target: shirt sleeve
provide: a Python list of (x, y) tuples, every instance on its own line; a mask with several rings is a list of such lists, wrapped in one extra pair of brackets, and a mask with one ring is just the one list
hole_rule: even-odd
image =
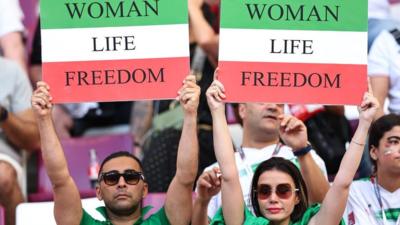
[(96, 220), (89, 214), (84, 210), (86, 209), (82, 209), (83, 212), (81, 220), (80, 225), (98, 225), (103, 224), (100, 221)]
[(356, 183), (360, 181), (354, 181), (350, 187), (347, 204), (346, 206), (345, 213), (343, 216), (343, 218), (346, 222), (347, 225), (362, 224), (367, 224), (371, 222), (369, 221), (368, 220), (369, 216), (367, 211), (366, 210), (367, 207), (363, 205), (363, 203), (358, 199), (364, 199), (358, 195), (357, 192), (360, 192), (359, 187)]
[(311, 150), (311, 154), (314, 160), (322, 172), (326, 179), (328, 179), (328, 176), (326, 167), (325, 163), (321, 157), (314, 151), (316, 150)]
[(383, 31), (375, 40), (372, 46), (368, 56), (368, 75), (372, 77), (375, 76), (389, 76), (390, 72), (389, 70), (390, 66), (390, 49), (396, 49), (396, 46), (393, 47), (394, 41), (391, 35), (387, 31)]
[(23, 13), (19, 4), (19, 0), (0, 0), (0, 38), (5, 35), (12, 32), (22, 32), (24, 31), (24, 27), (22, 22), (23, 18)]
[(163, 206), (161, 209), (160, 209), (155, 213), (151, 215), (148, 219), (143, 222), (143, 225), (170, 225), (170, 223), (166, 214), (165, 209)]
[(13, 89), (14, 91), (11, 102), (11, 111), (15, 113), (21, 112), (30, 108), (31, 106), (30, 102), (31, 96), (33, 91), (27, 75), (22, 69), (19, 65), (15, 64), (15, 73), (12, 75), (15, 76), (15, 81)]

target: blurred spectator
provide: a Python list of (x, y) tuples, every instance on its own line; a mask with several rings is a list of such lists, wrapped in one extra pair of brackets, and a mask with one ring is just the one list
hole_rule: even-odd
[(368, 49), (369, 51), (375, 39), (380, 33), (383, 30), (391, 30), (399, 26), (399, 23), (397, 22), (391, 17), (390, 12), (390, 1), (388, 0), (369, 0), (368, 3)]
[(374, 165), (374, 172), (371, 177), (355, 181), (351, 184), (347, 208), (344, 217), (347, 221), (347, 225), (362, 225), (366, 224), (371, 225), (396, 225), (400, 224), (400, 216), (399, 212), (400, 208), (400, 116), (394, 114), (390, 114), (382, 117), (375, 121), (371, 126), (368, 139), (370, 155)]
[[(389, 98), (389, 111), (392, 113), (400, 114), (400, 42), (400, 32), (397, 28), (391, 31), (382, 31), (380, 35), (376, 39), (369, 53), (368, 71), (374, 95), (376, 96), (380, 103), (383, 106), (386, 98)], [(376, 116), (379, 117), (384, 114), (383, 107), (381, 108), (380, 113)]]
[(26, 193), (24, 173), (22, 167), (23, 160), (22, 155), (23, 150), (31, 151), (39, 149), (39, 134), (32, 111), (30, 107), (30, 97), (32, 93), (32, 89), (27, 76), (17, 63), (4, 59), (0, 56), (0, 149), (0, 204), (4, 206), (6, 210), (6, 225), (15, 225), (15, 207), (24, 200), (24, 191)]
[(19, 4), (19, 0), (0, 0), (0, 56), (2, 52), (2, 55), (6, 58), (14, 60), (19, 63), (21, 67), (25, 70), (27, 69), (26, 60), (26, 54), (24, 45), (23, 40), (24, 27), (22, 22), (23, 18), (23, 13)]
[[(180, 109), (174, 109), (178, 104), (174, 101), (143, 101), (141, 102), (136, 102), (132, 111), (132, 131), (135, 141), (135, 152), (138, 157), (143, 157), (144, 171), (151, 176), (148, 180), (150, 188), (149, 192), (165, 192), (170, 182), (174, 175), (176, 156), (181, 129), (181, 125), (182, 115), (179, 114)], [(205, 94), (207, 87), (211, 84), (216, 63), (217, 65), (218, 45), (218, 35), (213, 25), (218, 25), (218, 5), (215, 11), (215, 5), (204, 4), (203, 0), (190, 0), (189, 5), (190, 29), (190, 43), (191, 67), (192, 73), (196, 74), (198, 84), (201, 88), (200, 102), (198, 109), (198, 135), (200, 151), (199, 166), (199, 172), (216, 161), (213, 148), (212, 122), (211, 115), (206, 100)], [(159, 123), (164, 127), (162, 130), (157, 129)], [(165, 128), (166, 123), (171, 125)], [(175, 122), (174, 126), (170, 124)]]

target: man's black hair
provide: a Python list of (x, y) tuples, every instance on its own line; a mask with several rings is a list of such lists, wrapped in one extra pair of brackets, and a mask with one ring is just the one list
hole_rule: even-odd
[(106, 157), (101, 164), (99, 171), (99, 175), (100, 175), (106, 162), (110, 161), (112, 159), (120, 157), (128, 157), (133, 159), (138, 163), (140, 168), (140, 172), (143, 172), (143, 166), (140, 160), (135, 156), (129, 152), (125, 151), (117, 151), (119, 152), (115, 152)]

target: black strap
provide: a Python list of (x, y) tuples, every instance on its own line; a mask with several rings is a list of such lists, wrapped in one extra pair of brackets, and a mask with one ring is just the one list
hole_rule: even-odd
[(397, 43), (400, 45), (400, 31), (398, 29), (394, 29), (389, 32), (394, 36), (394, 37)]

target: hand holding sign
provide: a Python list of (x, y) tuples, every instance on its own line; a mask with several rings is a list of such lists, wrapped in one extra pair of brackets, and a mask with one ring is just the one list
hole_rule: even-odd
[(53, 105), (52, 102), (52, 97), (50, 93), (50, 87), (44, 82), (41, 81), (37, 83), (37, 87), (32, 96), (31, 101), (33, 111), (36, 117), (36, 118), (40, 119), (47, 118), (51, 118), (51, 113)]
[(362, 102), (358, 108), (360, 115), (359, 114), (359, 119), (360, 123), (366, 122), (371, 124), (373, 120), (379, 110), (380, 106), (379, 102), (373, 95), (371, 85), (369, 81), (368, 82), (368, 90), (369, 91), (364, 94)]
[(207, 90), (206, 94), (207, 98), (207, 100), (211, 113), (218, 111), (224, 110), (225, 103), (224, 105), (223, 100), (226, 98), (224, 85), (219, 81), (218, 82), (218, 77), (219, 69), (217, 68), (214, 73), (214, 80), (210, 86)]
[(198, 105), (199, 105), (200, 92), (200, 88), (196, 83), (196, 79), (194, 75), (188, 75), (183, 82), (183, 86), (181, 88), (178, 92), (179, 96), (177, 97), (179, 100), (184, 110), (184, 113), (190, 115), (197, 114)]

